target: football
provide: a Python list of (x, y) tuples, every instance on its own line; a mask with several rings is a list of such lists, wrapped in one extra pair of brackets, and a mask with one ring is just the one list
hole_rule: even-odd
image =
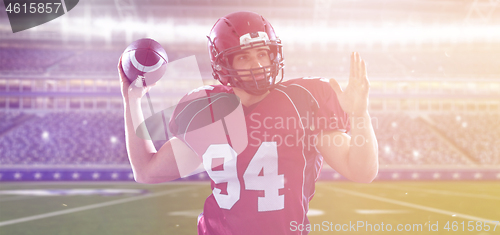
[(122, 69), (127, 78), (131, 83), (139, 77), (142, 79), (144, 86), (148, 86), (157, 82), (165, 74), (168, 61), (167, 53), (157, 41), (148, 38), (144, 38), (133, 42), (126, 48), (122, 56)]

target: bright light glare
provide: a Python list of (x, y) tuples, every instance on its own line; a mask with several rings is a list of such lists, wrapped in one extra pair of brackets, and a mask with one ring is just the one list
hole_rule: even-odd
[(47, 139), (49, 138), (49, 132), (45, 131), (43, 131), (42, 135), (42, 139), (46, 140)]
[[(500, 25), (489, 25), (435, 24), (395, 23), (389, 22), (376, 25), (364, 22), (351, 22), (339, 24), (335, 26), (329, 25), (298, 26), (290, 21), (276, 20), (275, 27), (280, 38), (286, 43), (327, 43), (332, 42), (344, 44), (366, 43), (370, 44), (377, 42), (384, 44), (399, 43), (448, 42), (454, 43), (490, 40), (500, 40)], [(180, 24), (168, 19), (157, 21), (151, 19), (146, 22), (131, 19), (119, 20), (107, 17), (93, 18), (91, 22), (82, 18), (72, 18), (65, 21), (62, 28), (64, 32), (75, 35), (91, 35), (107, 37), (113, 32), (140, 33), (163, 40), (183, 42), (193, 42), (204, 41), (213, 24), (187, 23)]]

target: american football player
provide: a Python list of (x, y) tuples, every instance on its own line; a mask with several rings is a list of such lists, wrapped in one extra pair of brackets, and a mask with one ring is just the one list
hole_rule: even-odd
[[(291, 223), (308, 225), (307, 210), (315, 191), (314, 187), (324, 161), (345, 177), (356, 182), (369, 183), (376, 177), (378, 170), (378, 147), (368, 111), (369, 84), (365, 63), (357, 52), (351, 54), (350, 76), (347, 87), (343, 90), (336, 80), (310, 77), (284, 80), (284, 63), (283, 46), (270, 23), (261, 15), (251, 12), (235, 12), (219, 19), (213, 27), (208, 37), (208, 46), (214, 78), (222, 85), (207, 86), (189, 93), (183, 98), (171, 117), (169, 128), (175, 136), (156, 152), (152, 143), (134, 136), (133, 118), (140, 119), (140, 98), (148, 88), (129, 87), (129, 83), (121, 75), (127, 133), (127, 149), (137, 183), (156, 183), (172, 180), (202, 164), (211, 179), (212, 194), (206, 199), (203, 212), (198, 219), (198, 234), (308, 234), (307, 230), (292, 230)], [(221, 111), (225, 107), (236, 102), (216, 103), (229, 98), (237, 101), (232, 107), (241, 107), (242, 115), (232, 115), (236, 109)], [(194, 163), (192, 168), (186, 167), (179, 168), (179, 162), (187, 160)], [(223, 138), (214, 137), (217, 127)], [(243, 127), (237, 131), (232, 130), (242, 123)]]

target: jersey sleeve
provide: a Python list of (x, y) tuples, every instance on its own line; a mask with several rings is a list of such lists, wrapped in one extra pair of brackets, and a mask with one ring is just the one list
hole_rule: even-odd
[(209, 146), (215, 144), (232, 144), (233, 148), (239, 153), (246, 147), (247, 140), (245, 120), (242, 107), (236, 95), (226, 88), (222, 86), (205, 86), (192, 91), (182, 98), (176, 107), (170, 119), (169, 128), (171, 133), (183, 142), (196, 153), (200, 156), (204, 153)]
[(183, 96), (176, 106), (170, 118), (169, 125), (169, 131), (176, 137), (182, 140), (183, 135), (186, 131), (185, 128), (185, 120), (190, 116), (194, 116), (194, 113), (200, 110), (199, 104), (204, 104), (200, 102), (198, 105), (194, 102), (199, 99), (203, 99), (207, 95), (207, 91), (213, 90), (215, 88), (212, 86), (204, 86), (199, 88), (198, 88), (191, 91), (187, 94)]
[(312, 95), (317, 103), (317, 109), (314, 116), (315, 132), (324, 131), (337, 130), (346, 133), (350, 132), (350, 125), (347, 113), (343, 111), (338, 100), (335, 91), (331, 87), (328, 79), (322, 78), (303, 78), (302, 81), (308, 90), (310, 90)]
[(209, 103), (209, 95), (210, 91), (214, 90), (214, 86), (205, 86), (193, 90), (184, 96), (177, 104), (170, 118), (169, 125), (169, 130), (173, 136), (184, 142), (185, 144), (199, 155), (201, 150), (198, 146), (201, 145), (195, 141), (190, 137), (194, 136), (193, 130), (197, 130), (204, 126), (210, 125), (212, 121), (210, 110), (206, 108)]

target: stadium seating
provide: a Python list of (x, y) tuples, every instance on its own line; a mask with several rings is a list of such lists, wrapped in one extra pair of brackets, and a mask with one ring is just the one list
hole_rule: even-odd
[(83, 52), (76, 52), (74, 55), (58, 64), (52, 69), (51, 74), (65, 74), (88, 75), (116, 75), (116, 67), (122, 51), (85, 51)]
[(373, 124), (376, 134), (379, 146), (379, 157), (381, 166), (400, 166), (404, 165), (421, 166), (448, 166), (467, 165), (472, 163), (467, 159), (441, 139), (424, 123), (417, 118), (412, 118), (403, 114), (376, 114), (373, 118)]
[(41, 49), (31, 48), (2, 48), (0, 51), (0, 74), (15, 74), (19, 75), (26, 74), (35, 74), (39, 75), (45, 73), (49, 67), (54, 65), (58, 63), (62, 60), (73, 55), (73, 52), (69, 50)]
[[(14, 120), (22, 114), (16, 115), (1, 113), (2, 130), (10, 130), (0, 135), (0, 165), (129, 165), (125, 147), (123, 113), (85, 112), (62, 113), (48, 113), (42, 116), (34, 116), (16, 127), (9, 129), (9, 125), (14, 125)], [(432, 119), (437, 123), (436, 127), (446, 135), (452, 142), (451, 144), (445, 140), (422, 120), (401, 113), (385, 114), (373, 114), (373, 123), (379, 146), (380, 165), (384, 167), (389, 166), (470, 166), (475, 164), (484, 165), (500, 165), (500, 150), (498, 143), (500, 130), (497, 122), (499, 115), (432, 115)], [(155, 141), (155, 145), (158, 149), (165, 141)], [(466, 149), (466, 154), (461, 153), (456, 147)]]
[(471, 156), (477, 162), (482, 165), (500, 165), (500, 126), (498, 120), (500, 120), (500, 114), (455, 114), (433, 115), (431, 117), (434, 121), (437, 127), (443, 134), (449, 138), (460, 148), (461, 148)]
[[(496, 63), (496, 56), (498, 52), (492, 49), (484, 50), (460, 50), (461, 45), (441, 48), (436, 50), (428, 49), (403, 51), (399, 48), (391, 48), (384, 50), (368, 50), (359, 52), (368, 64), (371, 77), (402, 78), (432, 78), (439, 77), (443, 78), (458, 77), (470, 78), (475, 77), (486, 77), (500, 74), (500, 69)], [(0, 74), (34, 74), (47, 73), (51, 75), (114, 75), (116, 71), (116, 66), (118, 59), (123, 51), (119, 50), (83, 50), (6, 48), (0, 50)], [(314, 47), (309, 48), (302, 48), (294, 53), (285, 54), (288, 78), (300, 76), (325, 76), (342, 77), (348, 75), (349, 69), (349, 50), (338, 45), (332, 45), (326, 49), (329, 53), (317, 53), (318, 48)], [(202, 74), (210, 71), (210, 67), (207, 63), (208, 59), (205, 51), (168, 51), (170, 61), (192, 55), (197, 56)]]
[(75, 113), (49, 113), (42, 116), (37, 116), (14, 128), (0, 136), (0, 165), (104, 165), (129, 164), (125, 148), (124, 129), (123, 118), (120, 114), (100, 113)]
[[(128, 165), (128, 161), (125, 148), (123, 114), (115, 111), (108, 113), (88, 111), (66, 112), (48, 112), (44, 115), (21, 113), (14, 111), (0, 113), (0, 165), (30, 165), (59, 164), (96, 165), (103, 164)], [(373, 115), (375, 131), (379, 142), (380, 166), (451, 166), (500, 165), (500, 130), (498, 114), (479, 113), (474, 115), (453, 113), (433, 114), (429, 118), (434, 122), (426, 122), (419, 118), (413, 118), (404, 113), (378, 113)], [(486, 50), (469, 50), (457, 48), (449, 51), (445, 48), (403, 51), (390, 47), (384, 51), (370, 51), (362, 52), (362, 56), (368, 63), (370, 76), (389, 79), (436, 78), (437, 83), (451, 77), (486, 77), (491, 75), (500, 74), (500, 67), (496, 66), (496, 54)], [(95, 75), (107, 77), (116, 76), (116, 63), (122, 51), (116, 50), (88, 50), (15, 48), (2, 48), (0, 52), (0, 75), (34, 75), (34, 79), (55, 76), (60, 77), (77, 75), (90, 79)], [(346, 78), (349, 72), (349, 53), (337, 45), (327, 48), (329, 53), (313, 53), (317, 48), (300, 48), (302, 57), (286, 53), (286, 78), (313, 75)], [(205, 51), (182, 52), (174, 51), (168, 55), (173, 60), (196, 54), (202, 74), (210, 76), (210, 68)], [(397, 90), (392, 87), (377, 87), (371, 92), (405, 93), (404, 89)], [(495, 89), (480, 91), (484, 94), (492, 94)], [(155, 144), (158, 148), (165, 141), (156, 141)], [(180, 82), (168, 88), (178, 89)], [(332, 53), (336, 50), (341, 50), (345, 54)], [(463, 90), (453, 90), (458, 94)], [(417, 89), (410, 92), (423, 92)], [(430, 90), (435, 87), (424, 88)]]

